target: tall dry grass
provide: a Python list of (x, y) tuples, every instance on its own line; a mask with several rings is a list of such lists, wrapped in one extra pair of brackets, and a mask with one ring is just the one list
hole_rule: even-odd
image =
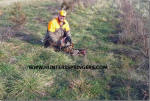
[(118, 6), (121, 11), (121, 17), (120, 15), (121, 23), (122, 33), (120, 37), (120, 39), (121, 43), (125, 43), (129, 41), (131, 45), (132, 44), (135, 45), (139, 45), (139, 46), (141, 49), (142, 53), (146, 56), (148, 56), (148, 49), (149, 51), (148, 44), (148, 31), (145, 27), (145, 19), (140, 13), (136, 12), (135, 8), (133, 6), (132, 2), (128, 0), (117, 0), (117, 2)]

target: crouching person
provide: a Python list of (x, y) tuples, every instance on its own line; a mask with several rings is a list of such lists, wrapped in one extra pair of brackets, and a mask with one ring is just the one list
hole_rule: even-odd
[(65, 20), (66, 16), (66, 12), (65, 10), (61, 10), (58, 15), (59, 16), (53, 19), (48, 23), (48, 27), (47, 32), (44, 39), (44, 47), (46, 48), (50, 46), (56, 48), (54, 49), (58, 49), (58, 50), (67, 45), (71, 44), (72, 42), (71, 38), (70, 29), (69, 25), (66, 19)]

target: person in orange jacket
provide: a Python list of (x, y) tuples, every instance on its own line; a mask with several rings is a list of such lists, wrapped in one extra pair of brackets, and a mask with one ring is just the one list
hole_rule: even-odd
[(60, 10), (59, 13), (58, 17), (55, 18), (50, 21), (49, 20), (47, 32), (44, 39), (44, 47), (46, 48), (50, 46), (56, 47), (59, 48), (68, 44), (68, 41), (71, 45), (72, 41), (71, 38), (70, 29), (69, 25), (66, 19), (64, 18), (66, 18), (66, 14), (67, 14), (65, 10)]

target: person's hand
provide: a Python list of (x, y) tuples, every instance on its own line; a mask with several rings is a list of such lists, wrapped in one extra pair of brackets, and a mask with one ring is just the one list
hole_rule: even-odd
[(72, 41), (70, 36), (67, 36), (65, 39), (65, 41), (66, 45), (68, 41), (71, 45)]

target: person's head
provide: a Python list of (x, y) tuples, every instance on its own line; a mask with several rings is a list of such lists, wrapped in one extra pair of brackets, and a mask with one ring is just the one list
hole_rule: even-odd
[(63, 22), (66, 16), (66, 11), (64, 10), (60, 10), (58, 17), (59, 21)]

